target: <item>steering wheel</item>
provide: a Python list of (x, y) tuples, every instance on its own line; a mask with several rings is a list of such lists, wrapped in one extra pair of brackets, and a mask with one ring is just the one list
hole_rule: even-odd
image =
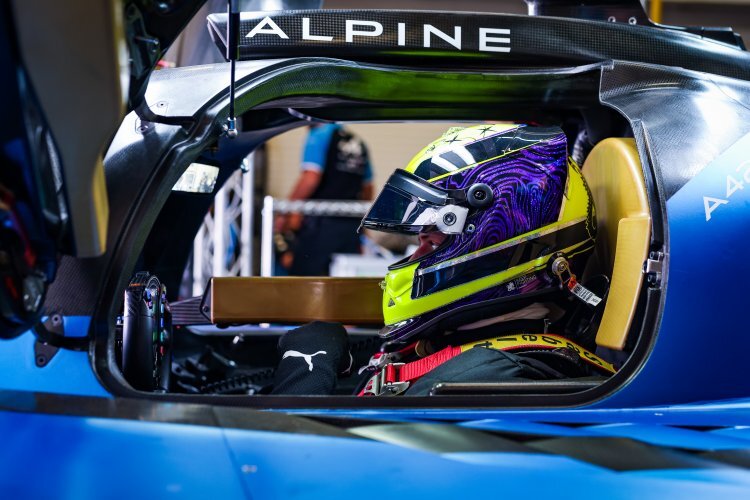
[(122, 350), (122, 370), (126, 379), (135, 389), (154, 392), (165, 392), (169, 390), (172, 354), (171, 350), (172, 330), (171, 312), (166, 297), (166, 288), (157, 277), (145, 272), (139, 272), (134, 276), (124, 293), (123, 339)]

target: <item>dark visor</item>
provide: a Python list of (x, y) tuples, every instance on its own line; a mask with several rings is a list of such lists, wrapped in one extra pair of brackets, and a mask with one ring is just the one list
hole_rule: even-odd
[(364, 218), (360, 227), (380, 231), (407, 233), (417, 233), (430, 230), (436, 226), (441, 215), (441, 209), (448, 207), (456, 203), (450, 192), (443, 190), (408, 172), (399, 169), (394, 172)]

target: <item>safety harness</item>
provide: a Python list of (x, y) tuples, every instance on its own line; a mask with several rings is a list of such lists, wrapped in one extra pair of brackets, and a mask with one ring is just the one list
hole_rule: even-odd
[(376, 370), (375, 374), (368, 380), (364, 388), (358, 395), (362, 396), (385, 395), (397, 395), (406, 391), (412, 383), (447, 361), (473, 348), (481, 347), (510, 352), (517, 351), (567, 349), (575, 352), (579, 358), (599, 372), (609, 375), (616, 373), (615, 367), (586, 349), (561, 336), (546, 334), (530, 334), (508, 335), (465, 344), (458, 346), (448, 346), (439, 351), (408, 363), (397, 361), (413, 355), (419, 355), (420, 348), (419, 343), (414, 343), (399, 351), (389, 353), (379, 352), (374, 355), (365, 369)]

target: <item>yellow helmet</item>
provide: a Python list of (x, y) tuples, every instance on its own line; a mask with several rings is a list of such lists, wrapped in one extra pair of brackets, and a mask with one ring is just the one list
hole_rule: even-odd
[(404, 168), (394, 172), (362, 222), (363, 227), (375, 230), (425, 235), (437, 232), (443, 236), (432, 240), (436, 247), (406, 258), (390, 266), (384, 282), (383, 310), (386, 325), (380, 335), (389, 340), (402, 341), (482, 319), (491, 318), (505, 311), (516, 309), (557, 291), (559, 287), (547, 269), (551, 256), (562, 253), (569, 258), (588, 255), (595, 242), (595, 213), (590, 194), (578, 166), (568, 157), (566, 137), (560, 128), (483, 124), (464, 128), (453, 128), (425, 148)]

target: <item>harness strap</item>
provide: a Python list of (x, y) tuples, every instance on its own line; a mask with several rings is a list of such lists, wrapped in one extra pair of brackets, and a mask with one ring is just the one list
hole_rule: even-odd
[(386, 371), (385, 378), (386, 383), (413, 381), (423, 376), (445, 362), (462, 353), (462, 347), (457, 347), (449, 346), (436, 353), (412, 362), (401, 365), (388, 364), (385, 368)]
[(610, 375), (616, 373), (614, 366), (587, 350), (564, 337), (548, 334), (525, 334), (499, 337), (457, 346), (449, 346), (435, 353), (415, 361), (407, 363), (387, 363), (369, 380), (365, 388), (359, 395), (398, 394), (405, 391), (410, 384), (449, 360), (470, 349), (477, 347), (482, 347), (511, 352), (544, 349), (548, 350), (566, 348), (576, 352), (582, 360), (598, 370)]
[(520, 335), (507, 335), (502, 337), (494, 338), (462, 345), (461, 347), (462, 352), (475, 347), (484, 347), (506, 351), (521, 351), (535, 349), (551, 349), (566, 348), (575, 352), (582, 360), (596, 369), (609, 375), (616, 373), (615, 367), (590, 351), (561, 336), (549, 334), (522, 334)]

